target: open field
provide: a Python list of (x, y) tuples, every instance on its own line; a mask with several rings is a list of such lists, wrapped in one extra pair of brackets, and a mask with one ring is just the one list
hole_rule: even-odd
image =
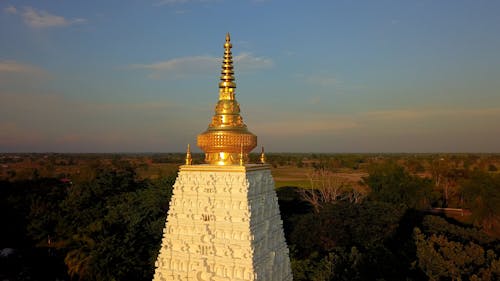
[[(304, 167), (300, 168), (292, 166), (282, 166), (280, 167), (272, 168), (271, 171), (277, 188), (282, 187), (289, 186), (293, 186), (307, 188), (311, 188), (311, 179), (314, 169), (309, 167)], [(344, 182), (348, 183), (354, 186), (359, 185), (364, 177), (368, 175), (366, 172), (356, 170), (343, 169), (345, 170), (332, 172), (332, 176), (340, 179)]]

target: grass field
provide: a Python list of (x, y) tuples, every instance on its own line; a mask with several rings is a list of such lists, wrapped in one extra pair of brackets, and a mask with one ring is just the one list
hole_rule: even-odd
[[(313, 172), (313, 168), (303, 167), (304, 168), (299, 168), (295, 166), (280, 166), (271, 170), (277, 188), (287, 186), (291, 186), (307, 188), (311, 188), (311, 181), (310, 179)], [(333, 177), (339, 178), (346, 182), (350, 183), (353, 186), (359, 185), (362, 180), (362, 178), (368, 175), (365, 171), (356, 171), (348, 169), (344, 169), (339, 171), (332, 174)]]
[(307, 188), (311, 186), (308, 174), (309, 175), (313, 170), (310, 168), (298, 168), (294, 166), (282, 166), (270, 169), (275, 181), (276, 188), (287, 186), (293, 186)]

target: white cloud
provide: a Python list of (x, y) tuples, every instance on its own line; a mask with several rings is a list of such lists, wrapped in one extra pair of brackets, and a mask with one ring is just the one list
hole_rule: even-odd
[(248, 53), (244, 52), (246, 53), (241, 53), (241, 54), (234, 57), (235, 68), (236, 67), (240, 71), (251, 71), (253, 70), (272, 67), (274, 64), (272, 60), (268, 58), (260, 57), (253, 56), (251, 53)]
[(497, 123), (500, 118), (500, 107), (471, 108), (446, 106), (441, 108), (404, 108), (382, 111), (331, 113), (333, 112), (310, 111), (305, 108), (300, 111), (286, 109), (280, 112), (266, 109), (256, 110), (245, 119), (250, 130), (259, 136), (259, 142), (265, 144), (269, 151), (274, 151), (373, 152), (499, 152), (498, 140), (500, 136), (500, 128)]
[(334, 76), (320, 75), (309, 75), (305, 77), (305, 81), (308, 83), (325, 87), (338, 85), (339, 84), (339, 80)]
[[(9, 93), (0, 91), (0, 151), (139, 151), (163, 151), (168, 144), (170, 149), (184, 149), (184, 141), (178, 142), (186, 132), (185, 126), (191, 126), (190, 120), (179, 122), (178, 116), (187, 110), (184, 106), (167, 100), (132, 102), (115, 101), (103, 103), (98, 101), (87, 101), (75, 99), (58, 94), (53, 94), (18, 92)], [(192, 128), (204, 128), (200, 125)]]
[(373, 118), (376, 119), (400, 120), (403, 119), (417, 119), (430, 116), (436, 114), (431, 111), (424, 109), (417, 110), (415, 109), (395, 109), (391, 110), (372, 111), (368, 112), (362, 113), (360, 114), (371, 119)]
[(33, 28), (44, 28), (55, 27), (68, 26), (74, 24), (78, 24), (85, 23), (86, 19), (81, 18), (67, 19), (62, 16), (54, 15), (47, 12), (43, 10), (37, 10), (31, 7), (25, 7), (22, 16), (25, 23), (29, 26)]
[(3, 134), (0, 134), (0, 150), (3, 150), (2, 147), (20, 146), (29, 145), (33, 145), (43, 140), (44, 139), (41, 133), (35, 130), (27, 130), (21, 127), (17, 124), (13, 122), (7, 121), (0, 121), (0, 130)]
[[(451, 108), (414, 108), (379, 111), (357, 112), (338, 114), (329, 112), (305, 111), (296, 116), (289, 113), (268, 113), (261, 119), (255, 117), (256, 113), (251, 114), (252, 118), (251, 127), (259, 128), (260, 133), (267, 135), (289, 135), (293, 134), (302, 135), (318, 135), (322, 133), (351, 133), (353, 129), (362, 132), (369, 132), (378, 135), (400, 134), (400, 135), (420, 133), (424, 134), (431, 134), (446, 129), (451, 131), (456, 130), (470, 130), (471, 128), (480, 129), (491, 126), (500, 118), (500, 107), (476, 108)], [(311, 103), (316, 102), (322, 103), (313, 96)], [(267, 112), (272, 112), (266, 108), (261, 110)]]
[(186, 3), (190, 0), (163, 0), (162, 1), (158, 1), (153, 5), (157, 6), (168, 5), (177, 4), (181, 4)]
[(312, 136), (317, 137), (332, 134), (343, 134), (358, 128), (362, 125), (355, 117), (349, 114), (340, 114), (329, 112), (319, 112), (314, 109), (310, 111), (304, 110), (290, 110), (284, 109), (278, 110), (270, 105), (260, 105), (258, 110), (252, 109), (248, 112), (248, 119), (245, 120), (246, 114), (243, 114), (244, 120), (251, 130), (255, 130), (255, 133), (276, 137), (283, 136)]
[(86, 19), (82, 18), (75, 18), (73, 19), (69, 22), (76, 24), (86, 23), (87, 21)]
[(411, 119), (421, 119), (433, 117), (477, 117), (496, 116), (500, 117), (500, 108), (479, 108), (474, 109), (460, 108), (455, 109), (451, 108), (422, 108), (418, 109), (398, 109), (366, 112), (361, 114), (370, 118), (394, 120)]
[(317, 96), (315, 96), (311, 97), (308, 101), (308, 103), (312, 105), (316, 105), (321, 104), (321, 100), (322, 101), (321, 97)]
[(204, 56), (195, 56), (191, 57), (174, 58), (170, 60), (152, 63), (150, 64), (138, 64), (129, 66), (133, 68), (151, 70), (150, 78), (157, 79), (164, 77), (175, 79), (181, 79), (191, 75), (197, 75), (209, 73), (213, 73), (213, 70), (216, 69), (217, 61), (216, 57)]
[(15, 7), (11, 5), (9, 6), (5, 8), (4, 7), (4, 12), (5, 12), (9, 14), (17, 14), (17, 10), (16, 7)]
[(39, 28), (58, 26), (65, 26), (69, 24), (67, 20), (64, 17), (50, 14), (47, 12), (42, 10), (38, 11), (31, 7), (26, 7), (22, 15), (25, 23), (32, 27)]
[(173, 5), (184, 4), (192, 2), (206, 3), (213, 2), (221, 2), (221, 0), (159, 0), (154, 3), (153, 6)]
[[(309, 134), (311, 135), (315, 134), (319, 135), (336, 133), (357, 128), (361, 125), (356, 121), (349, 118), (331, 116), (319, 118), (315, 117), (302, 118), (299, 120), (289, 120), (291, 119), (284, 120), (270, 121), (252, 124), (252, 127), (258, 128), (258, 132), (269, 136), (286, 136), (305, 135)], [(289, 125), (293, 123), (293, 127)]]
[[(189, 57), (184, 57), (148, 64), (139, 64), (131, 65), (130, 68), (151, 70), (150, 78), (159, 79), (163, 77), (168, 77), (174, 79), (180, 79), (194, 75), (212, 75), (220, 65), (222, 61), (222, 57), (204, 56), (193, 56)], [(262, 57), (256, 57), (249, 53), (242, 53), (234, 57), (235, 68), (239, 71), (252, 71), (258, 69), (273, 67), (273, 62), (271, 59)]]
[(48, 76), (48, 73), (44, 70), (43, 69), (33, 65), (17, 62), (13, 60), (0, 60), (0, 74), (25, 74), (39, 76)]

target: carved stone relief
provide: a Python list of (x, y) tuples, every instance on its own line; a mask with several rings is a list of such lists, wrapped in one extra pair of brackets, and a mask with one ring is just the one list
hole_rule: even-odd
[(181, 171), (176, 181), (165, 228), (160, 253), (157, 260), (154, 280), (210, 280), (214, 281), (245, 280), (292, 280), (287, 246), (284, 239), (281, 220), (272, 178), (269, 169), (245, 172)]

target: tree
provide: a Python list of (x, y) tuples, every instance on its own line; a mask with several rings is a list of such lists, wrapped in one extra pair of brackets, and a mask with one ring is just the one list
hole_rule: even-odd
[(291, 235), (291, 241), (300, 251), (306, 255), (315, 251), (321, 253), (332, 251), (337, 247), (350, 247), (355, 246), (361, 249), (367, 249), (382, 243), (387, 239), (392, 236), (398, 227), (401, 218), (403, 214), (403, 210), (393, 205), (381, 202), (367, 202), (359, 204), (355, 204), (347, 202), (339, 202), (336, 204), (327, 204), (317, 213), (312, 213), (305, 215), (298, 221)]
[(423, 218), (422, 225), (422, 230), (425, 234), (430, 235), (443, 235), (452, 240), (457, 242), (466, 243), (470, 241), (482, 245), (488, 245), (494, 242), (495, 238), (488, 235), (483, 231), (477, 228), (471, 226), (467, 227), (456, 225), (439, 216), (433, 215), (427, 215)]
[(326, 204), (316, 213), (311, 213), (303, 216), (298, 220), (290, 238), (292, 266), (294, 276), (294, 280), (374, 280), (378, 278), (387, 278), (391, 280), (400, 280), (404, 278), (408, 264), (404, 264), (405, 260), (400, 260), (398, 255), (401, 250), (400, 245), (394, 250), (387, 246), (399, 229), (399, 222), (403, 215), (403, 211), (394, 205), (380, 202), (365, 201), (358, 204), (342, 201), (334, 204)]
[(449, 240), (446, 236), (433, 234), (428, 236), (422, 233), (420, 229), (415, 228), (414, 234), (417, 251), (417, 265), (427, 276), (431, 280), (482, 280), (487, 281), (500, 279), (500, 260), (496, 253), (492, 250), (486, 250), (481, 246), (473, 242), (463, 243)]
[[(155, 261), (160, 245), (162, 232), (172, 188), (173, 179), (164, 179), (154, 182), (138, 179), (133, 169), (124, 168), (123, 170), (100, 170), (93, 181), (81, 184), (76, 184), (71, 187), (64, 199), (60, 200), (58, 209), (50, 208), (44, 208), (59, 213), (59, 219), (56, 224), (44, 225), (52, 235), (53, 245), (65, 256), (64, 261), (72, 279), (87, 280), (151, 280)], [(34, 237), (44, 237), (43, 227), (38, 227), (35, 223), (32, 229)], [(32, 222), (47, 214), (42, 212), (33, 212)]]
[(309, 174), (310, 188), (300, 188), (298, 191), (303, 200), (311, 204), (316, 212), (325, 204), (333, 203), (346, 200), (351, 202), (358, 203), (363, 199), (364, 195), (360, 190), (354, 188), (344, 180), (338, 177), (332, 172), (325, 169), (319, 169)]
[(488, 171), (491, 172), (497, 172), (498, 170), (498, 168), (493, 164), (489, 164), (488, 167)]
[(368, 169), (369, 176), (364, 178), (364, 182), (371, 188), (371, 192), (369, 198), (375, 201), (385, 202), (398, 205), (401, 205), (407, 208), (424, 208), (430, 205), (431, 184), (429, 180), (421, 178), (417, 176), (410, 175), (403, 167), (393, 163), (387, 163), (385, 164), (373, 165)]
[(500, 175), (495, 175), (479, 170), (475, 170), (471, 175), (469, 179), (462, 181), (461, 188), (464, 198), (464, 203), (472, 212), (472, 217), (475, 224), (483, 227), (488, 230), (492, 230), (493, 227), (498, 227), (500, 222)]
[(440, 157), (431, 161), (430, 165), (434, 187), (442, 193), (440, 203), (440, 207), (456, 207), (460, 205), (461, 197), (460, 190), (458, 187), (458, 182), (467, 176), (469, 169), (465, 162), (461, 165), (460, 162), (460, 158), (451, 156), (449, 157)]
[(366, 280), (361, 277), (360, 271), (363, 261), (363, 255), (358, 251), (356, 247), (352, 247), (350, 251), (338, 248), (322, 257), (316, 253), (305, 259), (296, 259), (292, 257), (291, 264), (293, 275), (293, 279), (296, 281), (311, 281), (346, 280), (350, 281), (359, 280)]

